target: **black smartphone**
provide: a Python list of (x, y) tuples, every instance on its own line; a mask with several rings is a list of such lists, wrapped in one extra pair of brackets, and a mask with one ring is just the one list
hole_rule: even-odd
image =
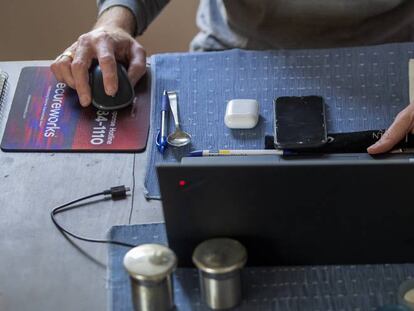
[(274, 121), (275, 127), (274, 143), (276, 148), (289, 149), (315, 148), (324, 145), (327, 141), (327, 133), (325, 117), (325, 105), (322, 97), (318, 96), (310, 96), (298, 97), (288, 96), (286, 97), (278, 97), (274, 102), (275, 117)]

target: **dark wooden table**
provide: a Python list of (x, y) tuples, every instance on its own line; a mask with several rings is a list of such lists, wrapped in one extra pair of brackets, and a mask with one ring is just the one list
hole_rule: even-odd
[[(106, 264), (107, 245), (86, 243), (75, 240), (76, 247), (67, 241), (54, 226), (49, 215), (52, 208), (79, 197), (101, 191), (116, 185), (123, 184), (132, 188), (132, 195), (125, 200), (115, 201), (110, 200), (97, 202), (80, 209), (74, 209), (58, 216), (62, 223), (72, 231), (85, 236), (96, 238), (104, 238), (112, 225), (163, 222), (161, 205), (159, 201), (146, 201), (143, 195), (143, 183), (147, 154), (40, 153), (0, 153), (0, 311), (44, 310), (105, 310), (107, 305), (106, 284), (107, 279)], [(49, 65), (49, 61), (32, 61), (28, 62), (0, 62), (0, 68), (9, 73), (9, 90), (2, 117), (0, 131), (3, 132), (21, 68), (36, 65)]]

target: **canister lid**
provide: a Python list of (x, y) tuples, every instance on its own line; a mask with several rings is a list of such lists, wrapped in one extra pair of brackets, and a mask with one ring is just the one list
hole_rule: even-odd
[(125, 268), (130, 275), (132, 277), (138, 280), (145, 281), (158, 281), (163, 279), (175, 269), (177, 262), (176, 256), (172, 250), (165, 246), (157, 244), (143, 244), (128, 251), (124, 258), (123, 263)]
[(198, 269), (210, 274), (220, 274), (232, 272), (243, 267), (247, 260), (247, 252), (244, 246), (236, 240), (228, 238), (215, 238), (203, 242), (197, 246), (193, 253), (193, 262)]

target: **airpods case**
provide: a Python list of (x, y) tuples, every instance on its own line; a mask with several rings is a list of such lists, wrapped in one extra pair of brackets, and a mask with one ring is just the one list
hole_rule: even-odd
[(247, 129), (254, 128), (258, 122), (259, 116), (259, 105), (257, 100), (251, 99), (233, 99), (228, 102), (227, 106), (224, 120), (225, 124), (228, 128), (235, 129)]

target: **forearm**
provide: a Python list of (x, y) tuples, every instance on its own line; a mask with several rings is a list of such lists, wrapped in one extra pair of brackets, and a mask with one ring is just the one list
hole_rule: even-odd
[(159, 14), (163, 8), (170, 0), (97, 0), (97, 3), (99, 11), (99, 18), (114, 7), (122, 8), (128, 10), (133, 15), (135, 24), (134, 25), (133, 35), (141, 35), (148, 26), (155, 18)]
[(94, 27), (95, 28), (104, 27), (108, 27), (120, 28), (124, 30), (133, 36), (135, 34), (136, 26), (136, 22), (135, 17), (131, 11), (131, 10), (125, 7), (121, 6), (113, 6), (104, 11), (99, 17)]

